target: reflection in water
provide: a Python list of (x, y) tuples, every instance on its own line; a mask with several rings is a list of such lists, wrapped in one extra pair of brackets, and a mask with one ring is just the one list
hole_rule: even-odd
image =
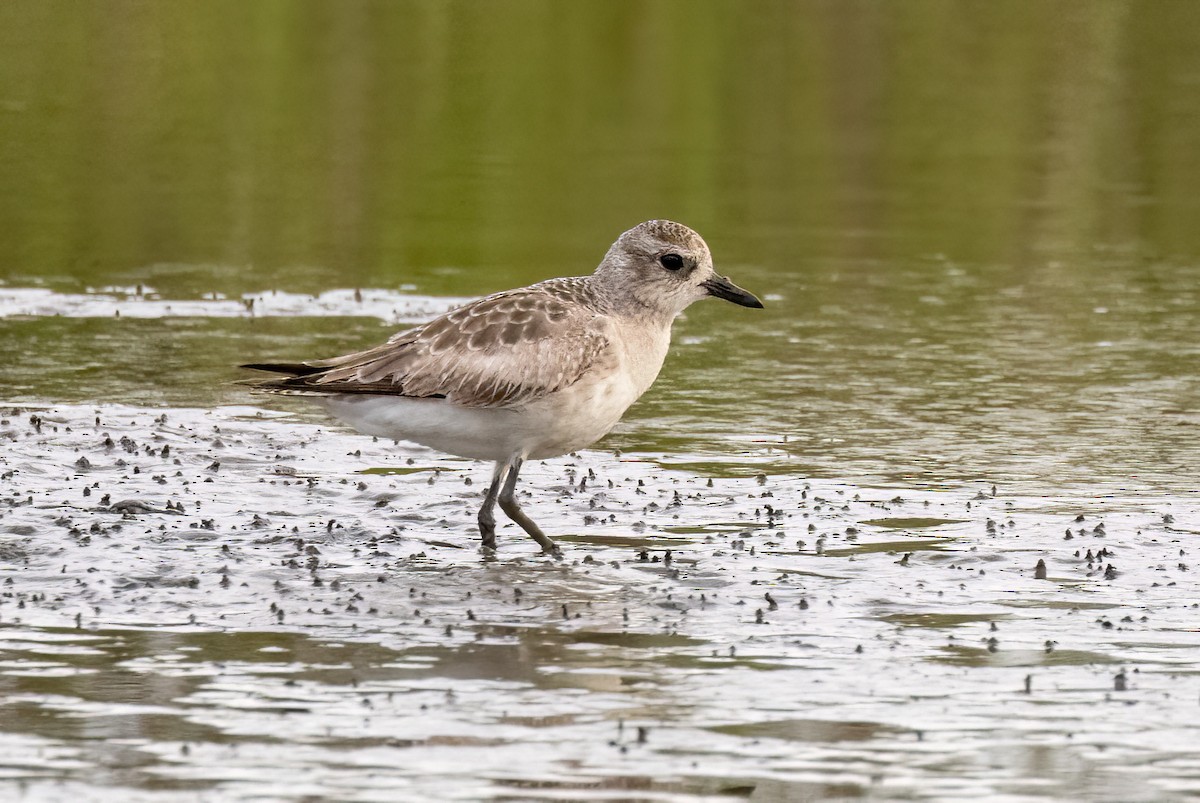
[(965, 666), (1022, 667), (1035, 667), (1069, 665), (1100, 665), (1120, 663), (1120, 661), (1099, 653), (1077, 650), (1046, 650), (1034, 651), (1006, 650), (1002, 652), (984, 648), (962, 647), (946, 647), (945, 654), (935, 659), (949, 664)]
[[(993, 796), (1164, 800), (1196, 794), (1195, 727), (1179, 721), (1178, 701), (1196, 699), (1189, 577), (1200, 442), (1199, 325), (1200, 3), (1135, 4), (788, 2), (245, 3), (236, 1), (0, 3), (0, 282), (45, 288), (44, 308), (0, 317), (0, 774), (28, 799), (127, 799), (131, 793), (382, 800), (548, 796), (959, 799)], [(626, 458), (593, 452), (531, 469), (575, 559), (557, 566), (517, 557), (481, 564), (463, 530), (479, 500), (470, 464), (341, 434), (304, 407), (293, 417), (213, 407), (260, 402), (232, 383), (237, 362), (345, 353), (415, 319), (372, 303), (349, 304), (334, 318), (315, 294), (354, 300), (356, 288), (460, 298), (592, 268), (616, 233), (650, 217), (676, 218), (704, 232), (720, 265), (770, 295), (752, 322), (700, 303), (687, 312), (662, 378), (607, 443)], [(141, 285), (194, 312), (133, 320), (85, 293)], [(294, 293), (294, 317), (268, 318), (217, 300), (277, 289)], [(113, 512), (104, 497), (187, 503), (173, 514)], [(582, 492), (566, 466), (594, 465), (614, 485)]]
[(1016, 282), (1039, 278), (1087, 286), (1097, 245), (1153, 258), (1197, 255), (1195, 175), (1195, 83), (1200, 63), (1192, 37), (1200, 12), (1184, 2), (1133, 10), (1125, 1), (1093, 7), (1008, 3), (981, 11), (943, 3), (818, 5), (759, 3), (753, 13), (710, 0), (698, 7), (592, 3), (564, 11), (547, 2), (522, 7), (406, 4), (302, 7), (183, 2), (164, 9), (127, 4), (120, 15), (58, 2), (5, 6), (3, 16), (4, 185), (21, 189), (0, 199), (0, 277), (37, 276), (97, 285), (137, 276), (174, 293), (280, 287), (385, 286), (412, 279), (436, 294), (519, 286), (574, 265), (593, 265), (611, 235), (648, 216), (679, 217), (707, 234), (725, 260), (780, 277), (792, 288), (830, 269), (864, 275), (863, 290), (890, 293), (891, 260), (938, 255), (971, 271), (1001, 266)]
[[(802, 794), (814, 789), (914, 798), (946, 785), (1016, 795), (1032, 785), (1053, 796), (1073, 787), (1022, 758), (1027, 733), (1054, 765), (1099, 770), (1093, 751), (1103, 744), (1133, 757), (1121, 769), (1156, 794), (1191, 777), (1177, 748), (1195, 728), (1163, 729), (1194, 681), (1195, 639), (1179, 538), (1197, 527), (1194, 512), (1135, 497), (1042, 500), (973, 488), (887, 490), (744, 471), (670, 471), (654, 461), (592, 453), (527, 467), (552, 531), (574, 536), (564, 562), (535, 557), (536, 546), (506, 535), (500, 556), (480, 561), (472, 523), (480, 488), (466, 482), (483, 467), (404, 449), (417, 472), (364, 472), (396, 460), (396, 446), (250, 407), (202, 410), (61, 405), (6, 413), (5, 491), (0, 494), (0, 547), (12, 565), (0, 571), (0, 709), (5, 772), (43, 798), (79, 786), (83, 799), (124, 799), (133, 790), (292, 798), (485, 798), (516, 790), (588, 791), (638, 789), (661, 796)], [(1051, 567), (1046, 580), (1034, 575), (1037, 556)]]
[(885, 736), (897, 736), (902, 732), (877, 723), (845, 721), (834, 722), (815, 720), (780, 720), (723, 726), (712, 729), (717, 732), (746, 737), (754, 737), (811, 742), (832, 742), (873, 740)]
[[(335, 751), (366, 748), (485, 747), (510, 744), (511, 737), (448, 734), (433, 714), (429, 734), (361, 735), (338, 710), (345, 706), (429, 708), (431, 699), (443, 704), (455, 696), (517, 688), (618, 694), (659, 684), (645, 663), (661, 661), (684, 668), (683, 656), (670, 653), (705, 643), (682, 636), (486, 625), (475, 630), (477, 640), (457, 648), (428, 646), (394, 649), (369, 641), (330, 642), (290, 632), (239, 631), (226, 633), (155, 630), (32, 630), (11, 626), (0, 628), (0, 638), (5, 639), (7, 672), (0, 673), (0, 711), (8, 733), (77, 745), (85, 768), (79, 778), (91, 777), (95, 766), (105, 769), (105, 785), (159, 788), (157, 745), (267, 745), (286, 742), (288, 735), (245, 730), (254, 715), (325, 717), (325, 725), (303, 739)], [(504, 713), (504, 706), (487, 718), (518, 728), (562, 728), (599, 721), (584, 709), (524, 715)], [(43, 652), (45, 643), (71, 644), (77, 635), (87, 646), (87, 653)]]
[[(0, 279), (68, 289), (149, 284), (171, 298), (250, 291), (404, 286), (460, 298), (593, 267), (613, 234), (646, 217), (677, 217), (705, 232), (720, 262), (771, 293), (764, 315), (743, 322), (700, 304), (688, 313), (663, 377), (609, 444), (643, 451), (732, 453), (775, 446), (798, 473), (935, 487), (983, 478), (1028, 487), (1180, 489), (1179, 476), (1200, 452), (1195, 405), (1200, 198), (1192, 191), (1200, 104), (1192, 102), (1200, 73), (1200, 8), (1184, 3), (1090, 7), (1003, 3), (983, 11), (948, 3), (758, 4), (751, 15), (716, 0), (693, 6), (618, 4), (483, 6), (405, 4), (297, 7), (185, 2), (162, 8), (129, 4), (121, 14), (55, 2), (2, 7), (0, 183)], [(375, 322), (2, 321), (0, 346), (25, 358), (0, 365), (9, 398), (191, 404), (246, 400), (230, 366), (251, 359), (343, 352), (380, 338)]]

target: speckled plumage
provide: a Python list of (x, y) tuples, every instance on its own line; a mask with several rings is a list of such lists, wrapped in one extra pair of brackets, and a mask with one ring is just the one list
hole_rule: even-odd
[(491, 507), (498, 499), (503, 509), (549, 552), (557, 548), (516, 505), (513, 488), (522, 460), (555, 456), (586, 447), (604, 435), (657, 377), (669, 345), (671, 322), (691, 302), (712, 294), (746, 306), (761, 306), (757, 299), (714, 273), (708, 247), (695, 231), (672, 221), (648, 221), (620, 235), (591, 276), (553, 279), (479, 299), (412, 329), (400, 332), (380, 346), (335, 358), (296, 364), (258, 364), (246, 366), (290, 375), (259, 384), (265, 390), (316, 396), (332, 414), (367, 434), (420, 443), (452, 454), (496, 461), (497, 467), (479, 521), (485, 547), (495, 547)]
[(308, 363), (322, 371), (270, 383), (274, 389), (323, 393), (381, 394), (415, 398), (444, 397), (448, 403), (472, 408), (518, 407), (573, 385), (587, 371), (612, 362), (610, 323), (596, 306), (586, 277), (552, 279), (526, 288), (498, 293), (462, 306), (423, 325), (398, 333), (380, 346), (333, 359)]

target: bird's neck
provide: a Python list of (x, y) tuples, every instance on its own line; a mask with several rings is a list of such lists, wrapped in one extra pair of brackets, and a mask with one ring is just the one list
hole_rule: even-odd
[(594, 307), (601, 312), (651, 328), (669, 329), (678, 312), (651, 303), (629, 287), (619, 281), (621, 277), (610, 274), (606, 275), (597, 273), (586, 278)]

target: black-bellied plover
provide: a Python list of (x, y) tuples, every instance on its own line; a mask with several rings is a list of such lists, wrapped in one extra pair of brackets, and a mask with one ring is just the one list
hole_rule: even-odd
[(691, 303), (711, 295), (747, 307), (763, 307), (755, 296), (714, 272), (710, 251), (698, 233), (679, 223), (654, 219), (621, 234), (591, 276), (552, 279), (473, 301), (422, 325), (398, 333), (381, 346), (335, 358), (294, 364), (249, 364), (242, 367), (288, 375), (258, 384), (265, 390), (319, 397), (330, 412), (362, 433), (421, 444), (446, 453), (496, 462), (493, 477), (477, 518), (484, 548), (495, 549), (495, 503), (550, 554), (557, 554), (556, 544), (519, 508), (514, 488), (524, 460), (560, 456), (588, 446), (603, 437), (656, 379), (667, 352), (673, 319)]

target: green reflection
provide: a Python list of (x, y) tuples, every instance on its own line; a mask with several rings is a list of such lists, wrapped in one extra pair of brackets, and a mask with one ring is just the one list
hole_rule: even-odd
[(1057, 4), (1013, 0), (983, 5), (926, 1), (900, 4), (762, 2), (748, 10), (731, 0), (696, 2), (464, 3), (204, 2), (80, 4), (65, 2), (9, 2), (0, 7), (0, 181), (0, 277), (42, 276), (95, 284), (140, 274), (156, 263), (238, 265), (220, 289), (286, 284), (295, 266), (321, 266), (307, 283), (376, 285), (414, 278), (434, 293), (496, 288), (592, 265), (614, 233), (647, 216), (678, 216), (707, 233), (723, 257), (802, 277), (816, 257), (849, 260), (872, 273), (886, 268), (869, 260), (933, 253), (986, 265), (999, 263), (1071, 282), (1091, 272), (1085, 265), (1043, 266), (1039, 257), (1103, 244), (1138, 247), (1144, 254), (1198, 254), (1197, 147), (1200, 8), (1189, 2)]
[(718, 726), (710, 729), (716, 732), (741, 737), (765, 738), (804, 742), (825, 742), (866, 741), (881, 738), (894, 738), (900, 735), (907, 735), (909, 731), (879, 723), (859, 721), (833, 721), (809, 719), (790, 719)]
[[(770, 449), (771, 471), (935, 487), (967, 480), (1108, 483), (1122, 487), (1177, 488), (1200, 452), (1196, 335), (1200, 328), (1200, 198), (1194, 189), (1200, 166), (1200, 6), (1185, 0), (1092, 3), (812, 2), (497, 2), (74, 2), (17, 0), (0, 6), (0, 282), (69, 289), (148, 283), (172, 298), (253, 290), (415, 286), (424, 293), (471, 296), (560, 274), (589, 272), (617, 233), (646, 217), (677, 217), (705, 233), (722, 268), (767, 297), (767, 309), (751, 317), (704, 303), (690, 310), (660, 382), (605, 445), (703, 461)], [(242, 323), (6, 321), (0, 322), (0, 380), (7, 401), (83, 400), (204, 405), (250, 399), (229, 385), (237, 361), (326, 356), (382, 339), (382, 327), (359, 321), (302, 321), (270, 327)]]
[(862, 524), (892, 530), (925, 529), (954, 524), (967, 523), (965, 519), (930, 518), (916, 517), (886, 517), (888, 518), (866, 519), (861, 521)]

